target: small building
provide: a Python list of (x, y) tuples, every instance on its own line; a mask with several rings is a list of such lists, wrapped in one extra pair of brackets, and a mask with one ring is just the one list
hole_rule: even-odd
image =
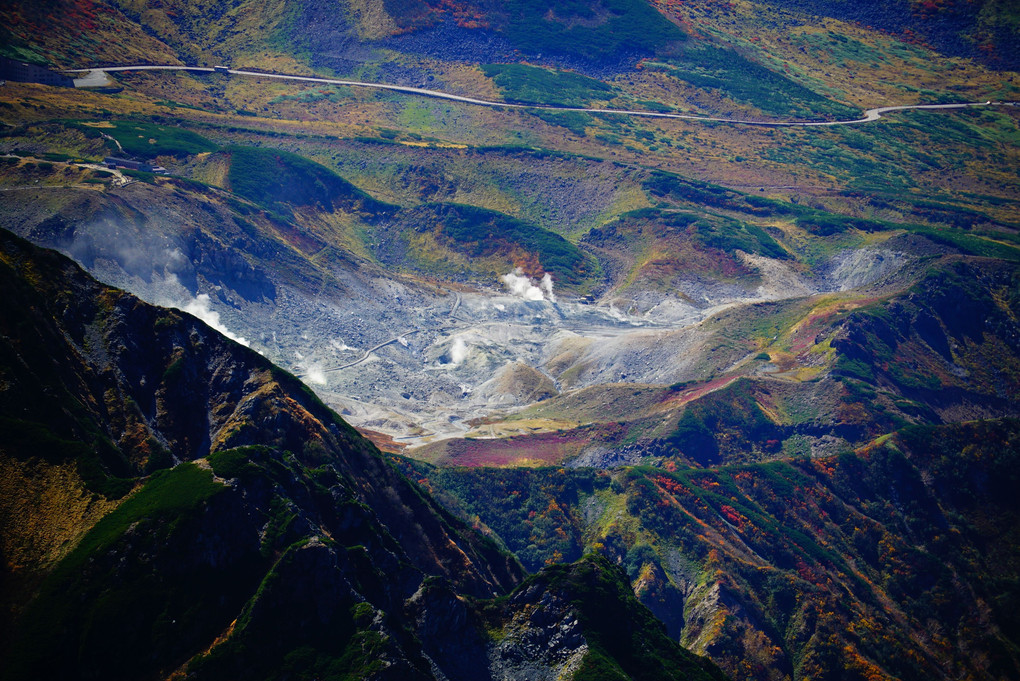
[(143, 161), (139, 161), (114, 157), (105, 157), (104, 164), (111, 169), (116, 169), (120, 168), (158, 174), (168, 174), (167, 170), (161, 166), (154, 166)]
[(60, 87), (74, 87), (74, 80), (69, 76), (59, 73), (38, 65), (23, 62), (5, 57), (0, 57), (0, 79), (10, 81), (36, 83)]

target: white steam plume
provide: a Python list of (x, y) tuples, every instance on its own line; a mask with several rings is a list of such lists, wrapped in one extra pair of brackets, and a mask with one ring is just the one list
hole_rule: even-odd
[(199, 294), (198, 296), (183, 306), (179, 308), (199, 318), (208, 325), (227, 337), (247, 347), (250, 347), (249, 342), (244, 338), (231, 333), (221, 322), (219, 313), (211, 309), (211, 302), (210, 297), (206, 294)]
[(524, 275), (522, 268), (518, 267), (512, 272), (504, 275), (500, 278), (511, 294), (526, 300), (535, 301), (544, 299), (544, 297), (542, 289), (534, 285), (530, 279)]
[(549, 300), (554, 303), (557, 301), (553, 291), (553, 281), (550, 273), (546, 272), (543, 276), (540, 283), (540, 287), (547, 295)]
[(465, 341), (460, 337), (456, 337), (453, 342), (450, 348), (449, 353), (452, 364), (458, 365), (465, 360), (469, 352), (469, 348)]
[(304, 378), (305, 382), (318, 385), (326, 385), (327, 381), (325, 373), (321, 366), (317, 365), (306, 366)]

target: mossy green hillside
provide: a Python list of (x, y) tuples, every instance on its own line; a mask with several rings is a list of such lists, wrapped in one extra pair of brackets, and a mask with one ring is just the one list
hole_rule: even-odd
[(534, 53), (555, 53), (591, 59), (608, 58), (634, 52), (650, 53), (668, 49), (687, 38), (681, 30), (647, 4), (638, 0), (607, 0), (597, 3), (586, 0), (570, 0), (558, 3), (551, 11), (546, 3), (536, 0), (511, 0), (489, 5), (495, 9), (496, 15), (506, 22), (497, 24), (508, 38), (522, 49)]
[(615, 97), (613, 88), (601, 81), (578, 74), (553, 70), (518, 64), (489, 64), (481, 66), (483, 73), (492, 80), (508, 101), (533, 104), (570, 107), (585, 107), (597, 100), (605, 101)]
[(275, 149), (235, 146), (228, 149), (230, 163), (227, 179), (233, 192), (267, 208), (277, 207), (284, 203), (294, 206), (315, 206), (326, 211), (332, 211), (337, 206), (374, 212), (384, 210), (386, 207), (327, 168), (296, 154)]
[(521, 266), (529, 276), (540, 276), (547, 271), (557, 282), (575, 286), (581, 285), (594, 274), (596, 265), (592, 258), (566, 239), (548, 230), (498, 212), (460, 204), (426, 204), (407, 211), (404, 220), (412, 223), (416, 233), (430, 232), (440, 245), (474, 260), (484, 261), (493, 259), (502, 263), (499, 267), (504, 272)]
[(644, 68), (660, 71), (698, 88), (717, 92), (739, 102), (749, 104), (771, 115), (815, 118), (825, 116), (837, 119), (849, 119), (860, 114), (855, 108), (833, 101), (731, 49), (704, 43), (698, 45), (688, 44), (671, 56), (644, 62)]
[(721, 681), (727, 677), (712, 663), (693, 654), (668, 638), (664, 627), (649, 610), (635, 599), (632, 591), (626, 587), (626, 573), (599, 553), (589, 553), (576, 563), (551, 565), (533, 578), (533, 583), (545, 584), (547, 588), (568, 594), (586, 631), (589, 649), (574, 678), (589, 681), (638, 678), (660, 681), (688, 679)]
[(121, 120), (90, 125), (86, 123), (77, 123), (78, 129), (91, 136), (105, 135), (110, 138), (108, 147), (110, 155), (126, 155), (134, 158), (153, 159), (159, 156), (182, 157), (216, 150), (217, 146), (205, 137), (195, 131), (179, 126), (139, 119), (137, 120)]

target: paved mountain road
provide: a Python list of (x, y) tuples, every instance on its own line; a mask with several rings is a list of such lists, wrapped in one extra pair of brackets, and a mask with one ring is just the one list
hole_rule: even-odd
[(462, 96), (435, 90), (405, 86), (308, 76), (278, 74), (236, 69), (166, 65), (134, 65), (128, 66), (104, 67), (74, 70), (75, 73), (87, 73), (85, 80), (99, 81), (103, 73), (134, 71), (186, 71), (206, 73), (220, 72), (235, 75), (324, 84), (380, 89), (495, 108), (505, 108), (619, 114), (625, 115), (771, 127), (804, 127), (850, 125), (878, 121), (885, 113), (915, 109), (939, 110), (986, 106), (1016, 106), (1017, 102), (977, 102), (946, 104), (908, 105), (879, 107), (866, 110), (863, 118), (843, 121), (758, 121), (669, 113), (616, 109), (598, 109), (498, 102)]

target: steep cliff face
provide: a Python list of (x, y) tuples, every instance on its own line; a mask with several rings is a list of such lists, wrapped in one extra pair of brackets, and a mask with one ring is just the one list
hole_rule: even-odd
[[(618, 677), (641, 663), (614, 638), (625, 633), (665, 667), (662, 678), (721, 678), (717, 669), (665, 638), (660, 626), (632, 596), (618, 571), (596, 557), (540, 575), (519, 591), (499, 599), (522, 581), (523, 570), (512, 556), (447, 513), (294, 378), (188, 315), (153, 307), (92, 280), (70, 261), (3, 232), (0, 236), (0, 284), (9, 296), (0, 318), (0, 404), (4, 413), (0, 443), (0, 507), (2, 679), (266, 678), (477, 679)], [(597, 608), (609, 596), (621, 619), (599, 618)]]
[[(573, 564), (552, 565), (532, 577), (503, 603), (496, 602), (488, 611), (502, 614), (504, 621), (510, 615), (510, 623), (503, 626), (504, 639), (499, 651), (504, 659), (514, 660), (513, 651), (520, 657), (527, 644), (558, 655), (564, 667), (576, 666), (576, 678), (649, 679), (686, 679), (701, 681), (726, 678), (715, 665), (670, 642), (665, 627), (645, 608), (639, 605), (627, 585), (624, 571), (599, 554), (592, 552)], [(523, 678), (522, 674), (511, 674), (506, 678)], [(586, 649), (583, 657), (576, 654), (577, 649)]]
[[(98, 284), (68, 260), (4, 234), (1, 276), (8, 299), (2, 318), (4, 479), (51, 490), (68, 489), (67, 480), (52, 481), (57, 470), (93, 502), (49, 509), (49, 524), (69, 526), (62, 544), (33, 539), (37, 507), (23, 498), (5, 498), (3, 535), (5, 570), (15, 588), (3, 596), (14, 617), (5, 616), (14, 678), (54, 664), (68, 676), (133, 678), (171, 670), (210, 645), (243, 612), (226, 641), (259, 641), (271, 631), (274, 644), (254, 646), (271, 666), (310, 630), (334, 625), (358, 632), (348, 611), (360, 603), (369, 629), (375, 613), (396, 612), (427, 575), (446, 580), (459, 592), (485, 598), (508, 590), (522, 575), (517, 563), (449, 517), (297, 381), (255, 353), (223, 337), (190, 316), (149, 306), (129, 295)], [(406, 640), (392, 643), (394, 663), (420, 667), (421, 659), (401, 652)], [(373, 631), (391, 637), (381, 619)], [(118, 507), (96, 523), (103, 510)], [(276, 635), (282, 621), (288, 636)], [(330, 640), (331, 651), (345, 638)]]

